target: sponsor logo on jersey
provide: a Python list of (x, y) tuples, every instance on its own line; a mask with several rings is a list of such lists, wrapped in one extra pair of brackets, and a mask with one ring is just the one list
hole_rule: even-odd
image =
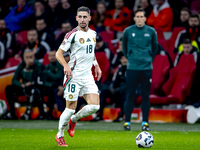
[(62, 45), (64, 46), (66, 43), (63, 39)]
[(84, 38), (80, 38), (79, 41), (82, 45), (85, 41)]
[(132, 33), (132, 36), (135, 37), (135, 33)]
[(86, 42), (90, 42), (92, 41), (88, 38)]
[(146, 37), (148, 37), (151, 36), (147, 33), (143, 35)]
[(73, 95), (71, 94), (70, 93), (68, 97), (70, 98), (68, 99), (73, 99)]
[(95, 38), (93, 36), (93, 41), (96, 42)]

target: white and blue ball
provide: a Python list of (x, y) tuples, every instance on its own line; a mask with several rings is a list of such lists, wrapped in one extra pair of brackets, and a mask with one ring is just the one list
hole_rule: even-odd
[(136, 145), (140, 148), (148, 148), (152, 147), (152, 146), (154, 142), (153, 136), (148, 132), (144, 131), (144, 132), (139, 133), (136, 138)]

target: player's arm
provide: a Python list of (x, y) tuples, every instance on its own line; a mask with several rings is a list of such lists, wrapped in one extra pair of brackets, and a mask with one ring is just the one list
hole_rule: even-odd
[(99, 81), (102, 75), (102, 72), (100, 68), (96, 59), (96, 57), (94, 57), (93, 65), (95, 66), (95, 77), (99, 77), (97, 79), (97, 81)]
[(73, 78), (72, 72), (68, 64), (65, 60), (63, 56), (63, 55), (65, 52), (65, 51), (59, 48), (56, 53), (56, 58), (60, 64), (64, 67), (64, 73), (67, 77), (72, 78)]

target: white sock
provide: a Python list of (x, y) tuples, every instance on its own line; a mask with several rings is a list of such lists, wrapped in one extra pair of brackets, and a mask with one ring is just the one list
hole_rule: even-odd
[(58, 138), (62, 136), (64, 136), (64, 131), (66, 128), (68, 124), (70, 118), (75, 112), (76, 111), (68, 108), (65, 108), (65, 109), (61, 115), (60, 117), (58, 131), (57, 136)]
[(71, 120), (72, 122), (76, 122), (81, 118), (87, 117), (88, 116), (98, 111), (100, 107), (100, 105), (87, 105), (85, 106), (74, 115), (72, 115)]

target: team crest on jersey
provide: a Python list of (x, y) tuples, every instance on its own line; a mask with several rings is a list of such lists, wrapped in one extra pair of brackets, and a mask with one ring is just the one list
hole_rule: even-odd
[(66, 43), (63, 39), (62, 45), (64, 46)]
[(84, 38), (80, 38), (79, 41), (82, 45), (85, 41)]
[(93, 41), (96, 42), (95, 38), (93, 36)]
[(73, 99), (73, 95), (71, 94), (70, 93), (68, 97), (70, 98), (68, 99)]

